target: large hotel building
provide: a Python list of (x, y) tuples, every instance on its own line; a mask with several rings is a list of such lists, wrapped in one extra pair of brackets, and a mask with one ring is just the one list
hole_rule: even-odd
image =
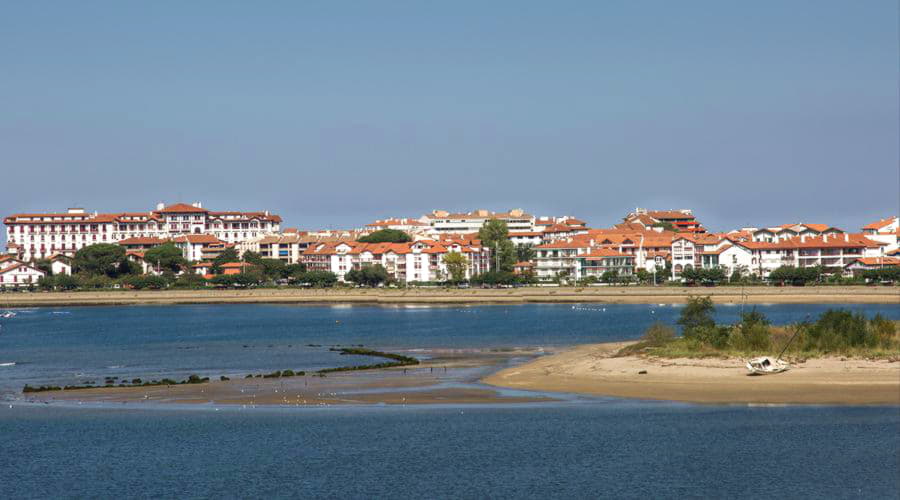
[(154, 210), (146, 212), (100, 213), (87, 213), (83, 209), (73, 208), (64, 213), (36, 213), (14, 214), (3, 219), (7, 229), (7, 251), (25, 260), (45, 258), (55, 254), (73, 255), (79, 249), (96, 243), (117, 243), (122, 240), (139, 237), (161, 238), (165, 239), (185, 235), (202, 234), (211, 235), (224, 242), (235, 243), (280, 232), (281, 217), (267, 212), (209, 211), (198, 202), (190, 204), (180, 203), (167, 206), (160, 204)]

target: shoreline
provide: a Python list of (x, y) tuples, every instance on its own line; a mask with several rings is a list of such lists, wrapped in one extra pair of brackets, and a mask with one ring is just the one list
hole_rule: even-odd
[(481, 380), (486, 385), (528, 391), (555, 392), (634, 399), (709, 404), (859, 405), (900, 405), (900, 362), (832, 357), (811, 359), (795, 364), (785, 373), (762, 376), (748, 376), (742, 360), (735, 358), (671, 359), (640, 356), (613, 356), (623, 347), (633, 342), (582, 345), (495, 372)]
[(812, 359), (793, 364), (788, 373), (751, 377), (738, 358), (669, 359), (641, 356), (614, 356), (621, 348), (635, 341), (573, 346), (559, 350), (527, 349), (505, 352), (477, 349), (433, 351), (434, 357), (413, 367), (341, 372), (322, 378), (315, 376), (217, 381), (201, 384), (118, 387), (32, 393), (18, 401), (30, 403), (125, 405), (132, 406), (211, 405), (258, 406), (431, 405), (508, 404), (565, 402), (582, 396), (713, 405), (787, 405), (900, 406), (900, 361), (829, 357)]
[(868, 286), (770, 287), (679, 287), (618, 286), (614, 287), (583, 287), (488, 289), (417, 289), (413, 290), (357, 289), (308, 289), (286, 288), (282, 289), (220, 290), (106, 291), (2, 293), (0, 299), (4, 307), (23, 307), (206, 304), (284, 304), (327, 305), (332, 304), (395, 305), (417, 304), (422, 305), (507, 304), (543, 303), (547, 304), (584, 303), (634, 304), (683, 303), (691, 296), (709, 295), (716, 304), (807, 303), (835, 303), (900, 304), (900, 287)]

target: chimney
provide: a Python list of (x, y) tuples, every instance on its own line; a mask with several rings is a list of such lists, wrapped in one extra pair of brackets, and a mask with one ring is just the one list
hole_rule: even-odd
[(827, 234), (823, 234), (823, 243), (827, 243), (828, 239), (828, 235)]
[(845, 233), (844, 236), (844, 240), (845, 242), (849, 242), (849, 235)]
[(159, 210), (163, 210), (165, 206), (163, 202), (159, 202), (156, 206), (156, 210), (159, 211)]
[(193, 203), (192, 202), (192, 206), (196, 208), (202, 208), (202, 203), (198, 201), (197, 201)]
[(801, 238), (801, 243), (805, 243), (805, 237), (806, 237), (805, 235), (801, 235), (800, 240)]

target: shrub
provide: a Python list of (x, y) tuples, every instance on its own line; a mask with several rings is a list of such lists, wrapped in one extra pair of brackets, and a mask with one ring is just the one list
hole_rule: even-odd
[(683, 337), (690, 338), (699, 336), (702, 334), (709, 334), (708, 330), (715, 327), (715, 322), (712, 315), (714, 308), (711, 298), (708, 296), (704, 297), (689, 297), (686, 306), (682, 309), (681, 314), (677, 322), (683, 329)]
[(661, 345), (669, 342), (675, 338), (675, 332), (673, 328), (660, 322), (654, 322), (644, 333), (640, 339), (648, 344), (646, 345)]
[(770, 349), (772, 345), (771, 330), (768, 319), (761, 313), (754, 309), (751, 312), (742, 314), (741, 322), (736, 325), (732, 332), (731, 339), (731, 343), (734, 348), (750, 351), (751, 350), (765, 350)]
[(727, 326), (714, 324), (712, 325), (702, 325), (693, 330), (693, 336), (688, 338), (694, 338), (701, 343), (711, 346), (717, 349), (722, 349), (727, 347), (731, 334), (731, 328)]
[(870, 322), (870, 327), (878, 343), (883, 347), (890, 347), (894, 344), (896, 335), (896, 324), (878, 313)]

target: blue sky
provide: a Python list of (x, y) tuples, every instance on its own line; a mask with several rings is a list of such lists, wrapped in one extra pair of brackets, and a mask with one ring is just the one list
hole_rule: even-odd
[(898, 10), (897, 1), (649, 1), (526, 2), (521, 1), (225, 2), (2, 2), (0, 10), (0, 214), (61, 209), (74, 205), (100, 211), (149, 210), (159, 201), (201, 201), (210, 209), (274, 210), (299, 228), (358, 226), (380, 217), (420, 215), (436, 207), (454, 210), (523, 208), (538, 214), (576, 214), (599, 228), (616, 222), (634, 207), (691, 208), (712, 229), (802, 221), (829, 223), (850, 229), (898, 211), (900, 200), (898, 72)]

